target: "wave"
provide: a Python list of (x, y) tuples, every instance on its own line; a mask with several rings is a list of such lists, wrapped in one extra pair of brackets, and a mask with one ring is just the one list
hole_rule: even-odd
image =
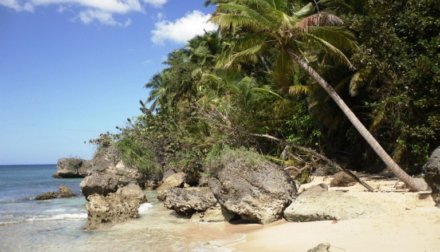
[(87, 213), (70, 213), (68, 214), (59, 214), (51, 216), (39, 216), (28, 218), (26, 220), (27, 222), (40, 221), (60, 220), (71, 219), (86, 219), (87, 217)]
[(34, 216), (26, 218), (11, 220), (0, 221), (0, 226), (15, 224), (25, 223), (30, 222), (46, 221), (61, 220), (65, 220), (82, 219), (86, 219), (87, 217), (87, 213), (68, 213), (66, 214), (58, 214), (50, 216), (44, 216), (38, 215), (40, 216)]

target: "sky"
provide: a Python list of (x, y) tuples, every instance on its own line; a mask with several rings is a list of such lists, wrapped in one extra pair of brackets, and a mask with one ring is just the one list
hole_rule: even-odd
[(91, 159), (96, 147), (86, 142), (104, 132), (117, 132), (115, 126), (124, 126), (128, 118), (139, 115), (139, 100), (146, 100), (149, 92), (144, 86), (154, 74), (166, 67), (163, 63), (171, 51), (185, 46), (186, 42), (193, 37), (215, 29), (215, 25), (208, 21), (214, 7), (204, 7), (204, 0), (0, 0), (0, 164), (54, 164), (60, 157), (77, 157)]

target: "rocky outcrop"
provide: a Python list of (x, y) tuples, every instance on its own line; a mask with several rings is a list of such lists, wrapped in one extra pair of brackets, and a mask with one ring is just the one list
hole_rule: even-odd
[(76, 196), (69, 188), (63, 185), (60, 185), (59, 190), (58, 192), (47, 192), (40, 195), (36, 196), (35, 200), (45, 200), (59, 198), (67, 198)]
[(93, 194), (98, 194), (104, 196), (112, 192), (116, 192), (120, 184), (118, 178), (114, 174), (98, 173), (93, 173), (82, 180), (80, 184), (81, 190), (83, 194), (86, 198)]
[(192, 187), (190, 188), (173, 188), (168, 190), (166, 194), (166, 198), (164, 202), (165, 207), (175, 210), (179, 214), (189, 216), (196, 212), (205, 211), (211, 207), (217, 204), (217, 201), (209, 187)]
[(299, 195), (291, 205), (285, 209), (284, 216), (287, 221), (298, 222), (329, 220), (340, 220), (351, 219), (363, 216), (371, 216), (383, 214), (387, 211), (395, 211), (392, 209), (387, 207), (387, 202), (381, 202), (377, 199), (372, 198), (369, 192), (353, 194), (340, 191), (328, 191), (328, 186), (325, 184), (321, 184), (311, 187)]
[(167, 191), (170, 189), (179, 187), (183, 187), (186, 178), (186, 174), (182, 172), (178, 172), (171, 175), (166, 178), (161, 185), (157, 188), (157, 192), (158, 194), (157, 198), (162, 201), (165, 200)]
[(440, 147), (438, 147), (438, 148), (434, 150), (426, 164), (424, 165), (423, 170), (425, 174), (424, 178), (427, 183), (432, 190), (432, 196), (435, 202), (437, 207), (440, 207)]
[(35, 200), (46, 200), (58, 198), (58, 192), (47, 192), (45, 193), (44, 193), (35, 197)]
[(329, 185), (332, 187), (348, 187), (353, 185), (356, 184), (356, 180), (344, 172), (343, 171), (339, 171), (341, 172), (336, 173), (333, 178)]
[(125, 165), (121, 159), (119, 153), (116, 148), (111, 146), (112, 147), (103, 148), (99, 150), (93, 159), (88, 162), (89, 168), (87, 168), (89, 174), (83, 180), (80, 185), (83, 194), (86, 198), (90, 195), (94, 194), (107, 195), (108, 193), (115, 192), (120, 188), (131, 183), (143, 185), (145, 184), (144, 175), (135, 168)]
[(282, 217), (283, 210), (292, 202), (296, 193), (296, 186), (289, 176), (276, 165), (260, 157), (256, 154), (251, 152), (240, 151), (244, 153), (228, 154), (220, 158), (219, 170), (214, 178), (209, 180), (209, 186), (220, 204), (224, 209), (238, 216), (244, 221), (262, 223), (270, 223)]
[(97, 229), (103, 226), (103, 225), (119, 223), (130, 219), (139, 217), (139, 213), (138, 211), (140, 204), (147, 201), (142, 189), (138, 185), (130, 184), (119, 189), (114, 193), (110, 193), (106, 196), (95, 194), (88, 197), (87, 209), (88, 213), (88, 219), (86, 229), (90, 230)]
[(60, 198), (67, 198), (76, 196), (76, 194), (71, 191), (71, 189), (64, 185), (61, 185), (60, 184), (59, 189), (58, 193)]
[(54, 177), (65, 178), (74, 178), (83, 177), (87, 175), (86, 172), (84, 168), (88, 166), (87, 161), (82, 159), (76, 158), (63, 158), (58, 160), (57, 165), (57, 171), (54, 175)]

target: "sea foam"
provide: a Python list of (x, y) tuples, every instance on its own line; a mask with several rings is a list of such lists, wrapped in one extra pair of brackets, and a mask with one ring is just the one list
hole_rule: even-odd
[(145, 215), (152, 206), (152, 204), (150, 203), (145, 203), (141, 204), (138, 210), (139, 215)]

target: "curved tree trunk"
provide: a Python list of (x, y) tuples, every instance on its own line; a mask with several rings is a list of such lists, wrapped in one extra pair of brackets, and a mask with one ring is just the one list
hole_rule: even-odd
[(337, 93), (334, 88), (327, 83), (313, 68), (309, 66), (307, 62), (300, 56), (294, 53), (290, 53), (292, 58), (296, 62), (315, 80), (319, 83), (336, 103), (353, 125), (376, 153), (396, 176), (407, 185), (410, 190), (414, 191), (418, 191), (427, 190), (428, 186), (423, 179), (417, 179), (410, 176), (392, 159), (356, 116)]

